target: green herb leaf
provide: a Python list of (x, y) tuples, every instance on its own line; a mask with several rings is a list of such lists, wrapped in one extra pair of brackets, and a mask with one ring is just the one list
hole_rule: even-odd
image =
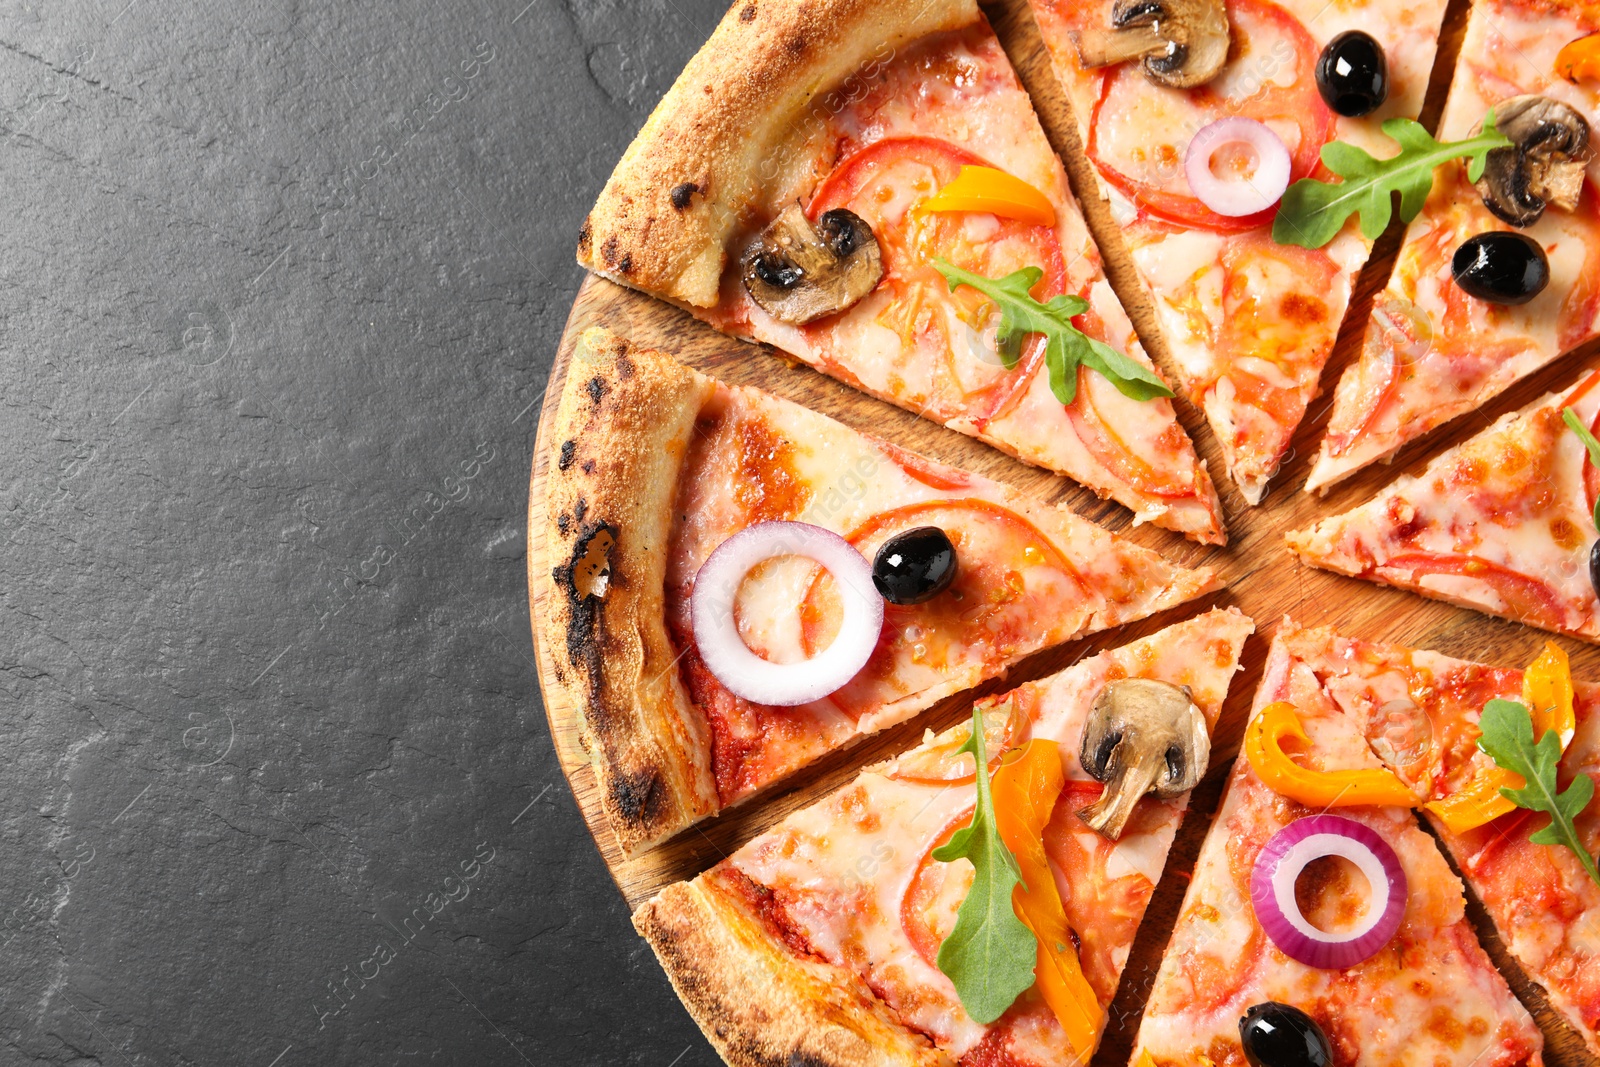
[(1535, 744), (1531, 713), (1521, 703), (1499, 699), (1489, 701), (1481, 715), (1478, 747), (1503, 768), (1524, 777), (1524, 789), (1501, 788), (1501, 794), (1522, 808), (1551, 815), (1551, 823), (1528, 838), (1535, 844), (1567, 847), (1577, 856), (1591, 879), (1600, 885), (1600, 870), (1580, 840), (1573, 819), (1586, 808), (1595, 791), (1594, 781), (1586, 774), (1578, 774), (1564, 792), (1558, 791), (1557, 770), (1562, 753), (1558, 732), (1549, 729)]
[(1075, 397), (1080, 363), (1105, 377), (1123, 394), (1139, 402), (1174, 394), (1150, 369), (1106, 344), (1085, 335), (1072, 324), (1071, 319), (1089, 309), (1089, 303), (1076, 295), (1059, 295), (1042, 304), (1029, 293), (1044, 273), (1039, 267), (1026, 267), (997, 280), (972, 273), (939, 258), (933, 262), (953, 291), (964, 284), (979, 291), (996, 305), (1002, 314), (996, 342), (1007, 370), (1014, 368), (1025, 334), (1038, 333), (1046, 338), (1045, 360), (1052, 392), (1062, 404), (1071, 404)]
[(1488, 151), (1513, 145), (1508, 138), (1496, 130), (1492, 109), (1485, 117), (1481, 133), (1462, 141), (1439, 143), (1415, 120), (1397, 117), (1384, 121), (1382, 131), (1401, 146), (1398, 155), (1381, 161), (1354, 145), (1334, 140), (1321, 148), (1322, 162), (1344, 181), (1334, 184), (1306, 178), (1293, 183), (1281, 199), (1271, 235), (1277, 243), (1319, 249), (1335, 237), (1351, 214), (1360, 214), (1360, 230), (1368, 240), (1375, 240), (1389, 224), (1392, 210), (1391, 193), (1400, 193), (1400, 218), (1408, 223), (1418, 215), (1431, 189), (1435, 167), (1458, 157), (1468, 158), (1468, 178), (1474, 182), (1481, 176)]
[[(1565, 407), (1562, 413), (1563, 421), (1576, 434), (1587, 450), (1589, 462), (1600, 469), (1600, 443), (1588, 429), (1583, 426), (1574, 410), (1570, 407)], [(1594, 521), (1597, 529), (1600, 529), (1600, 498), (1597, 498), (1594, 511)]]
[(951, 979), (968, 1014), (983, 1025), (998, 1019), (1022, 992), (1034, 983), (1038, 941), (1013, 910), (1012, 892), (1022, 879), (1016, 860), (1004, 843), (996, 827), (985, 746), (982, 712), (974, 708), (972, 734), (959, 751), (972, 753), (976, 762), (976, 803), (970, 825), (955, 832), (949, 841), (932, 852), (932, 857), (942, 863), (964, 858), (973, 863), (975, 878), (958, 911), (956, 924), (939, 948), (937, 967)]

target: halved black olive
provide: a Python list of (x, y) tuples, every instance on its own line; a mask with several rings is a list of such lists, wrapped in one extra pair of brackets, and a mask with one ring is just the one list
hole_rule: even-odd
[(957, 563), (954, 545), (942, 529), (931, 525), (903, 531), (886, 540), (876, 554), (872, 574), (874, 585), (886, 601), (899, 605), (917, 604), (930, 600), (949, 587), (956, 575)]
[(1592, 587), (1595, 589), (1597, 596), (1600, 596), (1600, 540), (1597, 540), (1592, 547), (1589, 558), (1589, 573)]
[(1386, 58), (1381, 45), (1367, 33), (1352, 29), (1334, 37), (1323, 50), (1316, 66), (1315, 79), (1320, 94), (1329, 107), (1338, 114), (1351, 117), (1366, 115), (1380, 106), (1387, 97), (1388, 77)]
[(1246, 1060), (1254, 1067), (1329, 1067), (1332, 1061), (1332, 1050), (1326, 1035), (1312, 1018), (1300, 1009), (1277, 1002), (1266, 1002), (1250, 1007), (1239, 1021), (1240, 1037)]
[(1453, 256), (1452, 271), (1456, 284), (1471, 297), (1492, 303), (1510, 305), (1523, 304), (1535, 298), (1549, 283), (1549, 265), (1545, 253), (1538, 243), (1524, 234), (1506, 231), (1495, 231), (1471, 237), (1459, 246)]

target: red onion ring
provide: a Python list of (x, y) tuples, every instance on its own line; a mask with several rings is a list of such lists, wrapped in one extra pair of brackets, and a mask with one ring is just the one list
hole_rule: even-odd
[[(1402, 920), (1408, 891), (1407, 878), (1393, 849), (1370, 827), (1343, 816), (1325, 814), (1299, 819), (1276, 834), (1260, 852), (1251, 876), (1251, 898), (1259, 924), (1276, 946), (1288, 956), (1308, 966), (1324, 969), (1343, 969), (1360, 963), (1377, 953), (1392, 939)], [(1367, 879), (1372, 893), (1362, 928), (1350, 933), (1332, 934), (1318, 929), (1305, 919), (1295, 899), (1295, 880), (1310, 862), (1327, 855), (1343, 857), (1356, 865)]]
[[(1263, 123), (1244, 117), (1230, 117), (1212, 122), (1200, 130), (1191, 141), (1184, 158), (1185, 174), (1192, 193), (1213, 212), (1230, 217), (1248, 216), (1267, 210), (1279, 201), (1288, 187), (1291, 171), (1291, 156), (1282, 139)], [(1229, 144), (1244, 144), (1253, 149), (1258, 164), (1252, 175), (1231, 180), (1220, 179), (1211, 168), (1211, 159), (1217, 150)]]
[[(697, 649), (706, 667), (730, 692), (752, 702), (772, 706), (795, 706), (826, 697), (850, 681), (872, 657), (884, 622), (884, 602), (872, 583), (871, 566), (852, 545), (838, 534), (808, 523), (769, 521), (756, 524), (725, 540), (705, 561), (697, 573), (691, 598), (691, 620)], [(738, 590), (752, 568), (770, 558), (795, 555), (810, 558), (834, 576), (844, 607), (839, 633), (826, 649), (799, 663), (777, 664), (752, 652), (738, 631), (734, 610)]]

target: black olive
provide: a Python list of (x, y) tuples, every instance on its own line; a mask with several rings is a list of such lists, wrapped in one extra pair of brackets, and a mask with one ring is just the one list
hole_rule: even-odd
[(1470, 296), (1491, 303), (1512, 305), (1526, 303), (1538, 295), (1549, 283), (1549, 265), (1543, 250), (1537, 242), (1523, 234), (1505, 231), (1495, 231), (1471, 237), (1459, 246), (1453, 256), (1452, 271), (1456, 284)]
[(926, 526), (904, 531), (888, 539), (877, 552), (873, 568), (873, 582), (880, 594), (891, 603), (901, 605), (917, 604), (930, 600), (948, 588), (956, 576), (957, 564), (954, 546), (944, 531), (938, 527)]
[(1249, 1008), (1239, 1022), (1240, 1037), (1245, 1056), (1251, 1067), (1329, 1067), (1332, 1061), (1331, 1047), (1325, 1034), (1311, 1017), (1297, 1008), (1277, 1002), (1265, 1002)]
[(1383, 49), (1376, 40), (1365, 32), (1352, 30), (1340, 34), (1331, 40), (1321, 53), (1316, 66), (1316, 83), (1321, 96), (1330, 108), (1338, 114), (1351, 117), (1366, 115), (1380, 106), (1386, 98), (1388, 89), (1387, 66)]
[(1596, 592), (1597, 596), (1600, 596), (1600, 540), (1597, 540), (1592, 547), (1589, 559), (1589, 572), (1592, 585)]

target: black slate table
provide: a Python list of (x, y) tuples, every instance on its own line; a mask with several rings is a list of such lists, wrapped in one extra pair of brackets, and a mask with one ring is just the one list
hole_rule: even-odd
[(241, 0), (0, 0), (0, 525), (0, 1065), (617, 1064), (676, 1067), (717, 1063), (631, 926), (557, 768), (536, 690), (523, 573), (527, 480), (538, 402), (579, 272), (571, 254), (580, 219), (637, 127), (722, 12), (719, 0)]

